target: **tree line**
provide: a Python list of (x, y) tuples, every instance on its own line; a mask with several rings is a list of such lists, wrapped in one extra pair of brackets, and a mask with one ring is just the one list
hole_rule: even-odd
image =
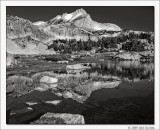
[(146, 44), (145, 42), (141, 42), (140, 39), (145, 39), (147, 40), (149, 44), (154, 44), (154, 40), (152, 36), (151, 38), (151, 34), (147, 33), (136, 34), (134, 33), (129, 33), (129, 35), (120, 35), (117, 37), (102, 37), (104, 38), (97, 40), (99, 41), (94, 41), (90, 40), (90, 39), (86, 41), (81, 41), (83, 40), (76, 41), (76, 39), (69, 39), (71, 40), (61, 39), (52, 41), (52, 44), (49, 45), (48, 48), (49, 49), (53, 48), (55, 51), (58, 51), (62, 53), (71, 53), (74, 51), (82, 51), (80, 50), (90, 51), (94, 48), (98, 48), (102, 50), (104, 49), (113, 48), (117, 48), (118, 46), (118, 44), (122, 44), (121, 50), (132, 51), (144, 51), (145, 49)]

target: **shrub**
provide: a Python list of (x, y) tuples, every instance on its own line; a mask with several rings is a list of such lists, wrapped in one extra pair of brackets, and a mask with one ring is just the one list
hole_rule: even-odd
[(17, 76), (16, 75), (9, 77), (7, 80), (7, 86), (6, 84), (7, 89), (14, 88), (14, 93), (12, 93), (12, 96), (20, 96), (20, 95), (28, 93), (34, 89), (32, 85), (33, 85), (33, 80), (30, 78), (23, 76)]
[(67, 89), (72, 89), (79, 85), (80, 82), (78, 78), (73, 76), (71, 77), (66, 77), (59, 80), (58, 87), (62, 89), (69, 90)]
[(81, 95), (89, 97), (92, 91), (92, 87), (93, 83), (89, 81), (85, 83), (85, 84), (77, 86), (74, 90), (75, 92)]

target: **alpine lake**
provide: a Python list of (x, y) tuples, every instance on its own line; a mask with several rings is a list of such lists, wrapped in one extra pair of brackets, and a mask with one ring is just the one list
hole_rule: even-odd
[[(55, 113), (62, 113), (79, 114), (83, 116), (86, 124), (154, 124), (154, 62), (135, 61), (125, 60), (112, 60), (107, 58), (91, 57), (86, 57), (80, 58), (76, 60), (70, 60), (68, 64), (66, 63), (57, 63), (57, 61), (52, 60), (52, 56), (17, 56), (16, 58), (18, 62), (17, 66), (7, 68), (6, 73), (7, 71), (7, 85), (16, 85), (25, 83), (16, 81), (16, 76), (29, 78), (33, 80), (30, 84), (26, 81), (24, 86), (29, 88), (25, 94), (26, 88), (17, 90), (17, 92), (8, 92), (6, 101), (7, 107), (6, 105), (7, 111), (6, 113), (7, 117), (6, 124), (28, 124), (38, 119), (43, 115), (48, 112)], [(58, 86), (60, 83), (60, 87), (38, 89), (40, 85), (39, 79), (44, 76), (57, 77), (58, 81)], [(65, 69), (69, 65), (80, 64), (82, 63), (89, 68), (83, 69)], [(76, 85), (81, 82), (88, 83), (91, 87), (86, 90), (84, 87), (86, 85), (80, 84), (84, 88), (75, 89)], [(60, 80), (60, 77), (73, 77), (67, 81)], [(69, 95), (71, 91), (75, 93), (80, 96), (74, 97), (69, 96)], [(56, 104), (48, 103), (50, 101), (60, 101)], [(12, 78), (16, 82), (10, 84)], [(31, 110), (30, 110), (25, 111), (28, 106)], [(92, 88), (93, 82), (96, 87)], [(107, 83), (111, 84), (108, 87)], [(86, 91), (82, 93), (81, 90)], [(79, 77), (81, 79), (79, 82)], [(101, 87), (97, 86), (100, 85)]]

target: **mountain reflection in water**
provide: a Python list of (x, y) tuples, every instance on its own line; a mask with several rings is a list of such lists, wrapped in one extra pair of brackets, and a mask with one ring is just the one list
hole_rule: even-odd
[[(98, 63), (87, 63), (92, 69), (80, 70), (69, 70), (65, 72), (55, 72), (61, 75), (79, 75), (77, 74), (83, 75), (85, 72), (87, 79), (91, 79), (94, 75), (94, 77), (103, 77), (107, 79), (112, 79), (110, 78), (117, 79), (123, 81), (121, 84), (114, 88), (103, 88), (92, 92), (90, 96), (84, 103), (80, 103), (74, 100), (67, 98), (60, 97), (49, 91), (42, 92), (34, 91), (21, 97), (7, 99), (7, 124), (22, 124), (29, 123), (37, 119), (45, 113), (49, 112), (58, 113), (64, 113), (79, 114), (83, 115), (85, 120), (85, 124), (154, 124), (154, 81), (153, 83), (154, 77), (154, 63), (145, 63), (137, 61), (108, 61), (102, 64)], [(31, 106), (33, 109), (33, 111), (27, 113), (19, 114), (11, 116), (8, 114), (10, 110), (15, 109), (20, 109), (27, 106), (25, 102), (31, 102), (33, 101), (38, 104)], [(58, 105), (53, 105), (45, 103), (45, 101), (54, 101), (56, 100), (61, 100), (61, 103)]]
[(154, 63), (145, 63), (138, 61), (109, 61), (104, 64), (94, 63), (92, 63), (90, 64), (91, 68), (92, 69), (84, 70), (90, 74), (93, 73), (97, 73), (98, 75), (107, 76), (111, 78), (116, 78), (126, 82), (129, 81), (129, 82), (132, 81), (148, 80), (150, 81), (154, 79)]

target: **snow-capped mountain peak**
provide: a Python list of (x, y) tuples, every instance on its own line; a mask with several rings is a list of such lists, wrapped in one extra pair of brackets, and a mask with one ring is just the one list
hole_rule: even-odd
[(48, 22), (51, 25), (55, 25), (59, 24), (72, 23), (76, 26), (78, 27), (87, 29), (96, 31), (99, 30), (117, 31), (121, 31), (121, 28), (118, 26), (114, 24), (108, 23), (99, 23), (92, 20), (89, 14), (87, 14), (87, 12), (83, 9), (79, 9), (71, 13), (65, 13), (61, 15), (59, 15), (52, 19)]

